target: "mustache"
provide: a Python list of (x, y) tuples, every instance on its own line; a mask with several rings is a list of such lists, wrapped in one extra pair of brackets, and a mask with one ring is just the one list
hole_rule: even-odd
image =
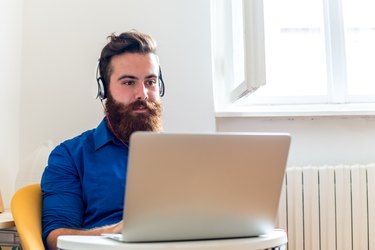
[(150, 113), (155, 115), (156, 113), (155, 114), (156, 107), (158, 104), (152, 101), (144, 100), (137, 100), (132, 103), (128, 105), (127, 109), (130, 110), (135, 110), (140, 108), (144, 108), (148, 110)]
[(151, 109), (152, 108), (151, 106), (151, 102), (150, 102), (146, 100), (137, 100), (130, 104), (130, 105), (132, 109), (143, 108)]

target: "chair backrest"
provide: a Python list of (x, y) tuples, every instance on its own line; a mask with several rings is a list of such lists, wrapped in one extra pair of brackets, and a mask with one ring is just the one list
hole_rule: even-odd
[(3, 213), (5, 209), (4, 208), (2, 197), (1, 192), (0, 193), (0, 214), (2, 211)]
[(42, 194), (40, 184), (32, 184), (19, 189), (16, 192), (12, 198), (11, 203), (11, 210), (20, 239), (22, 245), (22, 249), (27, 250), (43, 250), (44, 247), (42, 239), (41, 220), (42, 198)]

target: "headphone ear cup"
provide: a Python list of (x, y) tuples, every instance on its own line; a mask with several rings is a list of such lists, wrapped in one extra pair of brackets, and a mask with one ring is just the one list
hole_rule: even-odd
[(99, 77), (98, 79), (97, 77), (98, 89), (97, 98), (99, 97), (101, 100), (106, 99), (106, 93), (105, 89), (104, 84), (101, 77)]
[(159, 96), (162, 97), (164, 96), (165, 92), (165, 86), (163, 78), (162, 71), (160, 65), (159, 66), (159, 82), (158, 80), (159, 88)]
[(165, 88), (164, 81), (161, 79), (159, 79), (159, 96), (162, 97), (164, 96), (165, 92)]

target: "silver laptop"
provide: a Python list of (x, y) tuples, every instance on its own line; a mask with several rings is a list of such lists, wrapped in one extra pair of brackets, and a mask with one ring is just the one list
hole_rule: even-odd
[(124, 227), (122, 233), (111, 237), (126, 242), (146, 242), (192, 240), (247, 237), (270, 233), (274, 227), (291, 138), (288, 134), (234, 133), (196, 134), (136, 132), (131, 136), (124, 210)]

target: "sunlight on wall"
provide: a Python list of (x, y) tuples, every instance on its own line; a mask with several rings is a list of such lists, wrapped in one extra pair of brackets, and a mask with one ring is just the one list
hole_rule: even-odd
[(14, 190), (14, 183), (19, 163), (19, 91), (21, 75), (21, 48), (22, 44), (21, 40), (22, 26), (22, 0), (2, 0), (0, 3), (0, 58), (0, 73), (1, 77), (0, 86), (0, 114), (1, 118), (0, 127), (0, 188), (3, 198), (5, 208), (9, 208), (9, 202)]

